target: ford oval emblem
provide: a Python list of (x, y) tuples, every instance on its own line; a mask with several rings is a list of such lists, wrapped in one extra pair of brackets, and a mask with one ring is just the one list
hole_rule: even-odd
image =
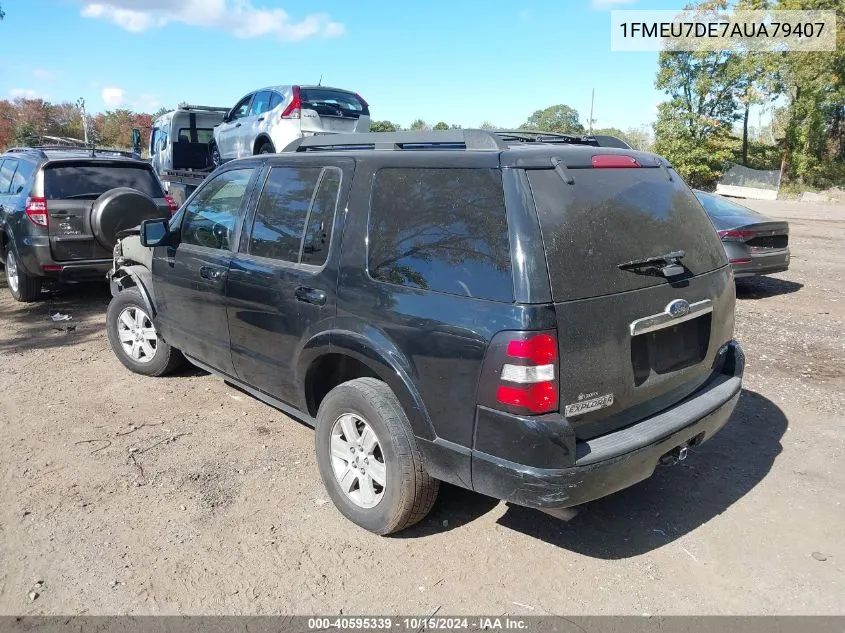
[(666, 313), (674, 318), (679, 318), (687, 315), (690, 311), (690, 305), (686, 300), (678, 299), (669, 303), (666, 308)]

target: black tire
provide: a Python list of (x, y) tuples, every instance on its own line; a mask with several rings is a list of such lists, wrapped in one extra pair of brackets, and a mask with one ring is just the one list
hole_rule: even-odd
[[(356, 379), (337, 386), (322, 401), (317, 416), (315, 440), (318, 466), (326, 490), (341, 513), (361, 527), (380, 535), (386, 535), (406, 528), (420, 521), (428, 514), (435, 502), (439, 488), (439, 481), (431, 477), (425, 469), (423, 458), (406, 415), (395, 395), (385, 383), (370, 377)], [(332, 464), (332, 430), (336, 421), (349, 412), (370, 424), (377, 437), (386, 474), (386, 484), (382, 489), (382, 497), (374, 507), (366, 508), (355, 503), (342, 489)]]
[[(42, 278), (29, 275), (22, 269), (14, 249), (11, 245), (8, 245), (5, 262), (5, 271), (7, 279), (7, 284), (12, 296), (16, 301), (23, 302), (32, 302), (37, 300), (41, 297), (42, 282)], [(14, 279), (10, 278), (14, 274)]]
[(258, 154), (272, 154), (276, 153), (275, 149), (271, 142), (266, 141), (259, 147)]
[[(148, 312), (140, 292), (137, 288), (133, 287), (122, 291), (111, 300), (107, 310), (107, 333), (109, 342), (114, 352), (123, 365), (135, 373), (148, 376), (161, 376), (172, 372), (184, 363), (185, 359), (179, 350), (171, 346), (159, 337), (156, 331), (155, 335), (154, 354), (148, 357), (141, 352), (142, 358), (135, 358), (124, 348), (124, 344), (121, 340), (121, 327), (118, 323), (125, 312), (129, 315), (140, 313), (148, 317)], [(151, 327), (153, 322), (149, 321)]]

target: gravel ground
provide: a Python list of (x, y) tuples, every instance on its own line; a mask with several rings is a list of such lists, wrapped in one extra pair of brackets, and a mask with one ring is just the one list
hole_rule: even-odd
[[(163, 379), (146, 379), (127, 372), (109, 350), (103, 326), (108, 293), (103, 286), (69, 288), (31, 306), (14, 304), (0, 275), (0, 571), (0, 614), (260, 614), (277, 613), (528, 614), (845, 614), (845, 484), (843, 415), (845, 408), (845, 206), (755, 202), (760, 211), (791, 221), (793, 261), (788, 273), (738, 283), (737, 334), (749, 357), (744, 392), (728, 427), (678, 466), (660, 469), (650, 480), (587, 506), (569, 523), (445, 485), (433, 512), (425, 522), (392, 538), (375, 537), (340, 517), (322, 488), (314, 458), (312, 431), (203, 372), (189, 370)], [(73, 315), (70, 322), (53, 323), (48, 316), (57, 311)]]

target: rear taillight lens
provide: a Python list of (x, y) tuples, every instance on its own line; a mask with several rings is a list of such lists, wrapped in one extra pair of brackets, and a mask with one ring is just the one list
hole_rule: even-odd
[(174, 200), (170, 195), (165, 195), (164, 197), (170, 209), (171, 214), (175, 214), (179, 207)]
[(555, 332), (532, 332), (506, 331), (496, 335), (490, 345), (484, 363), (482, 383), (479, 388), (479, 404), (523, 415), (536, 415), (557, 411), (559, 398), (558, 365), (558, 346)]
[(291, 102), (284, 110), (281, 115), (282, 119), (301, 119), (301, 105), (300, 90), (299, 86), (294, 86), (292, 90), (293, 95)]
[(48, 226), (48, 215), (47, 202), (46, 198), (40, 197), (28, 197), (26, 200), (25, 213), (31, 222), (37, 226), (46, 227)]
[(740, 239), (750, 237), (755, 234), (751, 231), (731, 230), (719, 230), (718, 233), (719, 237), (723, 239), (728, 238), (735, 238)]
[(637, 168), (641, 167), (640, 163), (631, 156), (614, 154), (592, 155), (592, 164), (593, 168)]

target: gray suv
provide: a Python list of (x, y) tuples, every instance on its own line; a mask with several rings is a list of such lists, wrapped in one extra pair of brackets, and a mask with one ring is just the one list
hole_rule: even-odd
[(149, 164), (132, 153), (88, 148), (49, 147), (13, 148), (0, 155), (0, 253), (5, 264), (8, 287), (15, 300), (26, 302), (38, 300), (44, 281), (103, 279), (111, 266), (112, 256), (118, 233), (138, 225), (144, 220), (170, 216), (176, 207), (164, 193), (160, 182)]

